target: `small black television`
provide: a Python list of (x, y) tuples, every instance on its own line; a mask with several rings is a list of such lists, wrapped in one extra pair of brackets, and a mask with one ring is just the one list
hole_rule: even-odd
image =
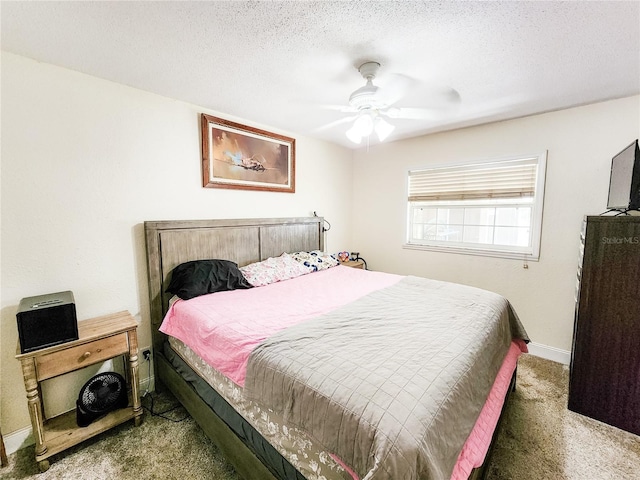
[(616, 210), (623, 211), (640, 209), (640, 151), (638, 139), (636, 140), (613, 157), (612, 159), (610, 181), (607, 206), (608, 210)]

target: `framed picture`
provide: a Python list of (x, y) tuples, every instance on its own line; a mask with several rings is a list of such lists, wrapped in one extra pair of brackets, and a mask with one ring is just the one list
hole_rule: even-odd
[(295, 139), (207, 115), (202, 113), (202, 163), (203, 187), (212, 188), (243, 189), (295, 193)]

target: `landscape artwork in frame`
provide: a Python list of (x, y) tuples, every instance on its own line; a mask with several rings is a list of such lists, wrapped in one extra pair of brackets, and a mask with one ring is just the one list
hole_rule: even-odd
[(206, 114), (202, 114), (202, 161), (203, 187), (214, 188), (240, 189), (295, 193), (295, 139), (214, 117)]

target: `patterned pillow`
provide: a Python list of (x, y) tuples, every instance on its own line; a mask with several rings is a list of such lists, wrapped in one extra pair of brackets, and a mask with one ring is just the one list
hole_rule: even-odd
[(279, 257), (271, 257), (263, 261), (254, 263), (241, 267), (240, 270), (249, 283), (255, 287), (262, 286), (281, 281), (297, 277), (311, 272), (314, 270), (295, 261), (289, 254), (285, 253)]
[(308, 252), (298, 252), (291, 254), (291, 257), (306, 266), (316, 271), (327, 269), (338, 265), (339, 263), (337, 259), (332, 255), (326, 254), (318, 250)]

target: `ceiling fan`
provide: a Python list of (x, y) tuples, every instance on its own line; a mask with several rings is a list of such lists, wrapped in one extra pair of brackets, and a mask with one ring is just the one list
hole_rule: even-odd
[(398, 119), (429, 119), (436, 118), (442, 109), (449, 109), (460, 104), (460, 95), (455, 89), (448, 87), (433, 87), (428, 95), (430, 104), (428, 108), (394, 107), (393, 105), (401, 99), (416, 81), (406, 76), (400, 75), (394, 75), (391, 82), (381, 88), (373, 83), (381, 64), (372, 60), (361, 64), (358, 70), (367, 83), (353, 92), (349, 98), (349, 105), (337, 108), (343, 112), (356, 114), (342, 119), (325, 126), (325, 128), (354, 120), (352, 127), (346, 133), (347, 137), (356, 144), (360, 144), (363, 138), (367, 138), (374, 132), (379, 140), (384, 141), (396, 127), (383, 118)]

